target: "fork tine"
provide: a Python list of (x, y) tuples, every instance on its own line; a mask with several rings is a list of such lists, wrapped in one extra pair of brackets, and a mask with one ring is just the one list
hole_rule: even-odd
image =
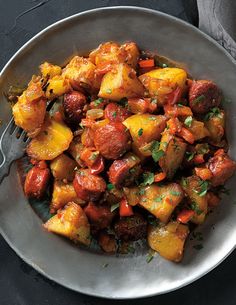
[(17, 126), (15, 126), (17, 127), (13, 130), (12, 135), (17, 137), (18, 138), (19, 138), (23, 131), (23, 129)]
[(24, 131), (20, 134), (19, 139), (23, 141), (24, 141), (25, 138), (27, 134), (27, 132), (23, 130)]
[(4, 136), (8, 133), (10, 134), (10, 130), (11, 131), (13, 126), (15, 125), (14, 120), (13, 116), (7, 125), (1, 136), (1, 140), (2, 140)]
[(32, 139), (28, 137), (26, 141), (25, 142), (26, 144), (30, 144), (29, 143), (31, 140)]

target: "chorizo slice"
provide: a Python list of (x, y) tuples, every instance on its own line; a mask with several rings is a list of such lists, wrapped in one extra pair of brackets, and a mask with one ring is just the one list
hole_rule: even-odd
[(96, 228), (103, 229), (109, 227), (115, 215), (115, 213), (111, 212), (110, 207), (105, 205), (95, 205), (94, 203), (90, 202), (89, 203), (84, 209), (84, 211), (92, 225), (96, 226)]
[(233, 175), (236, 169), (236, 162), (230, 159), (228, 155), (221, 149), (215, 153), (214, 157), (210, 158), (207, 164), (207, 166), (210, 170), (212, 173), (213, 177), (211, 178), (211, 182), (213, 186), (217, 186), (222, 185)]
[(114, 225), (114, 229), (117, 236), (120, 240), (127, 241), (133, 241), (141, 239), (146, 237), (147, 231), (147, 222), (140, 213), (136, 213), (135, 214), (131, 216), (118, 219)]
[(140, 170), (136, 166), (140, 163), (140, 159), (135, 155), (132, 153), (127, 153), (122, 159), (116, 160), (113, 162), (108, 171), (109, 181), (117, 187), (119, 188), (122, 185), (126, 185), (127, 179), (131, 181), (132, 179), (127, 178), (136, 177), (136, 172)]
[(131, 143), (130, 138), (129, 132), (122, 123), (109, 123), (104, 126), (100, 127), (95, 131), (94, 136), (94, 143), (96, 148), (105, 158), (110, 159), (117, 159), (123, 155), (129, 148)]
[(114, 103), (110, 103), (106, 106), (105, 111), (105, 118), (109, 119), (110, 122), (122, 122), (131, 115), (127, 108), (121, 106)]
[(64, 95), (63, 106), (64, 113), (66, 120), (66, 121), (69, 125), (77, 127), (81, 120), (83, 116), (83, 109), (86, 103), (86, 98), (84, 94), (78, 91), (73, 91)]
[(81, 169), (76, 172), (76, 173), (75, 177), (73, 181), (73, 185), (77, 195), (79, 198), (85, 201), (95, 201), (99, 199), (100, 195), (104, 192), (106, 188), (106, 184), (103, 178), (97, 175), (91, 174), (90, 170), (88, 169)]
[(194, 113), (203, 114), (207, 113), (210, 109), (214, 107), (218, 107), (222, 99), (222, 95), (221, 91), (215, 83), (209, 80), (196, 80), (198, 81), (193, 81), (189, 91), (189, 101), (190, 107)]
[(50, 176), (50, 170), (47, 168), (40, 168), (39, 166), (35, 165), (30, 170), (27, 174), (26, 179), (24, 185), (24, 191), (26, 196), (30, 198), (35, 198), (40, 199), (45, 193), (49, 182)]

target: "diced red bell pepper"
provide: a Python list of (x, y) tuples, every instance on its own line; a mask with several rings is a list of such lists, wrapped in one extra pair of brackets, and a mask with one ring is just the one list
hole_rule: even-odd
[(126, 199), (127, 198), (123, 198), (120, 203), (119, 212), (121, 217), (133, 216), (131, 215), (135, 214), (133, 212), (132, 206), (129, 205)]
[(189, 210), (185, 209), (181, 211), (177, 216), (177, 220), (180, 222), (185, 224), (189, 222), (194, 215), (196, 213), (192, 210)]

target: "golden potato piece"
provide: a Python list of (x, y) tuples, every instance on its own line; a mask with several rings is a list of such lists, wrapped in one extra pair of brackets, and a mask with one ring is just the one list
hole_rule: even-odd
[(57, 75), (48, 80), (48, 85), (46, 91), (46, 97), (50, 100), (63, 95), (71, 90), (71, 87), (69, 81), (64, 77), (60, 75)]
[(182, 260), (184, 248), (185, 241), (189, 233), (189, 229), (188, 226), (173, 221), (168, 223), (167, 225), (161, 225), (156, 227), (152, 226), (149, 227), (148, 232), (147, 238), (149, 246), (154, 250), (158, 252), (161, 256), (168, 260), (176, 262), (180, 262)]
[(129, 42), (121, 45), (121, 49), (125, 50), (126, 52), (127, 53), (125, 62), (131, 66), (131, 67), (136, 68), (140, 55), (140, 53), (137, 44), (133, 42)]
[(43, 127), (39, 135), (32, 140), (29, 144), (27, 148), (27, 154), (32, 158), (39, 160), (50, 160), (54, 159), (58, 156), (64, 151), (68, 149), (73, 137), (71, 130), (62, 122), (57, 121), (52, 118), (47, 117)]
[(74, 89), (80, 89), (81, 87), (86, 89), (90, 89), (94, 87), (97, 89), (99, 88), (100, 84), (97, 80), (95, 76), (95, 70), (96, 66), (87, 58), (76, 56), (71, 59), (71, 60), (68, 64), (63, 70), (62, 75), (63, 76), (68, 79), (71, 85)]
[(190, 127), (184, 126), (193, 134), (195, 141), (202, 139), (209, 136), (210, 134), (208, 130), (205, 126), (203, 122), (199, 121), (198, 121), (195, 119), (193, 119)]
[(13, 106), (12, 110), (14, 118), (15, 124), (20, 127), (26, 131), (29, 137), (35, 137), (40, 131), (43, 124), (46, 112), (46, 101), (45, 94), (40, 83), (39, 78), (35, 78), (33, 77), (27, 88), (18, 99), (17, 103)]
[(182, 179), (181, 184), (183, 188), (189, 199), (191, 208), (196, 212), (191, 220), (191, 221), (197, 224), (200, 224), (204, 222), (208, 210), (207, 197), (206, 195), (207, 191), (207, 182), (202, 180), (197, 176), (194, 175), (189, 177)]
[(127, 118), (123, 123), (129, 130), (135, 145), (138, 147), (140, 147), (147, 143), (148, 143), (154, 140), (159, 140), (161, 136), (161, 134), (164, 129), (166, 125), (166, 117), (162, 115), (140, 114), (136, 114)]
[(66, 155), (65, 154), (61, 154), (53, 160), (51, 161), (50, 166), (51, 171), (54, 178), (58, 180), (62, 180), (65, 179), (69, 181), (73, 181), (75, 175), (75, 171), (74, 170), (77, 164), (76, 163), (76, 162)]
[(55, 180), (53, 185), (52, 200), (50, 204), (50, 212), (53, 213), (54, 213), (59, 209), (65, 206), (67, 203), (72, 201), (78, 204), (84, 204), (85, 202), (78, 198), (75, 191), (72, 183), (65, 183), (61, 181)]
[(49, 231), (57, 234), (62, 235), (74, 241), (75, 242), (79, 242), (83, 244), (88, 246), (90, 243), (90, 225), (86, 216), (83, 210), (80, 206), (73, 202), (69, 202), (63, 209), (58, 211), (56, 215), (49, 219), (43, 226)]
[(172, 91), (178, 86), (182, 89), (184, 90), (186, 86), (187, 74), (184, 69), (176, 68), (165, 68), (161, 69), (158, 69), (152, 70), (138, 77), (144, 86), (149, 92), (150, 96), (155, 97), (159, 97), (161, 101), (162, 100), (166, 94), (170, 93)]
[(61, 67), (57, 65), (54, 65), (50, 63), (46, 62), (45, 62), (39, 66), (41, 73), (43, 77), (43, 78), (48, 79), (46, 78), (51, 78), (57, 75), (60, 75), (62, 71)]
[(114, 66), (114, 69), (104, 75), (98, 95), (100, 97), (110, 99), (116, 101), (118, 101), (124, 97), (128, 98), (137, 97), (143, 96), (144, 92), (144, 87), (136, 76), (136, 72), (127, 64), (122, 63)]
[(224, 134), (225, 128), (225, 112), (222, 110), (220, 110), (217, 108), (214, 109), (218, 109), (214, 111), (217, 113), (209, 113), (213, 115), (208, 118), (205, 122), (205, 125), (209, 132), (209, 137), (213, 145), (219, 145), (221, 141)]
[(171, 215), (175, 208), (182, 200), (184, 196), (184, 193), (180, 185), (176, 183), (170, 183), (165, 185), (160, 186), (156, 184), (153, 184), (144, 188), (142, 188), (140, 201), (140, 205), (151, 213), (159, 219), (162, 223), (167, 223)]
[(166, 174), (168, 179), (172, 179), (176, 171), (180, 166), (183, 160), (187, 145), (183, 140), (177, 137), (172, 135), (167, 131), (163, 132), (160, 144), (160, 148), (159, 149), (164, 151), (164, 156), (160, 158), (159, 163), (159, 164), (162, 169)]

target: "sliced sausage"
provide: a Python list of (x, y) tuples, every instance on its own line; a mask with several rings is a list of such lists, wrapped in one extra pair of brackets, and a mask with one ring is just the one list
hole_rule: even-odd
[(134, 241), (139, 239), (146, 238), (145, 237), (147, 233), (147, 222), (143, 217), (141, 214), (136, 213), (132, 216), (121, 218), (115, 223), (114, 228), (116, 234), (118, 238), (124, 241)]
[(120, 157), (129, 149), (130, 145), (130, 137), (129, 132), (122, 123), (110, 123), (106, 125), (98, 128), (95, 132), (94, 137), (94, 143), (96, 148), (105, 158), (110, 159), (116, 159)]
[(88, 169), (81, 169), (76, 172), (76, 173), (75, 177), (73, 181), (73, 185), (77, 195), (80, 199), (87, 201), (95, 201), (99, 199), (100, 195), (104, 192), (106, 188), (106, 184), (103, 178), (96, 175), (91, 174), (90, 170)]
[(221, 91), (215, 83), (209, 80), (196, 80), (198, 81), (193, 81), (189, 91), (189, 103), (191, 108), (194, 113), (203, 114), (208, 112), (211, 108), (219, 106), (220, 103), (222, 99), (222, 95)]
[(106, 106), (105, 111), (105, 118), (109, 119), (109, 121), (114, 122), (122, 122), (127, 118), (131, 115), (130, 114), (127, 108), (121, 106), (114, 103), (110, 103)]
[(101, 205), (95, 205), (94, 203), (90, 202), (84, 209), (84, 211), (87, 216), (89, 220), (92, 225), (96, 226), (96, 228), (103, 229), (108, 227), (111, 223), (115, 215), (115, 213), (111, 212), (109, 206)]
[(108, 172), (109, 180), (114, 185), (119, 188), (122, 185), (127, 185), (126, 181), (127, 182), (131, 182), (132, 181), (131, 177), (137, 177), (137, 173), (139, 172), (139, 167), (135, 167), (140, 163), (140, 159), (137, 156), (132, 153), (127, 153), (123, 158), (119, 160), (115, 160), (110, 167)]
[(27, 174), (24, 186), (24, 191), (27, 197), (32, 198), (40, 198), (45, 194), (48, 184), (50, 177), (50, 170), (47, 168), (41, 168), (37, 165), (30, 169), (30, 170)]
[(236, 169), (236, 162), (230, 159), (228, 155), (221, 149), (215, 153), (214, 157), (210, 158), (207, 164), (207, 166), (211, 171), (213, 175), (211, 182), (213, 186), (217, 186), (222, 185), (233, 175)]
[(83, 115), (83, 109), (86, 103), (86, 98), (84, 94), (80, 92), (76, 91), (72, 91), (72, 92), (65, 94), (64, 97), (63, 104), (63, 108), (66, 120), (68, 124), (74, 127), (77, 127), (81, 120)]

